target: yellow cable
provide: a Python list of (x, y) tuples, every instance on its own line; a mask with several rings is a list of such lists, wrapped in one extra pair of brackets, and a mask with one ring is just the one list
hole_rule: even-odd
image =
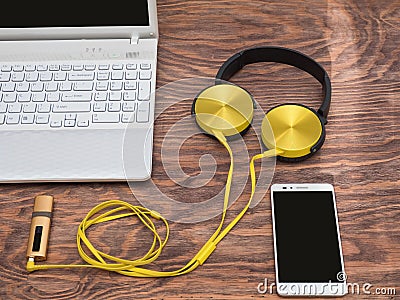
[[(255, 190), (256, 183), (254, 161), (266, 157), (274, 156), (280, 153), (278, 150), (270, 150), (254, 156), (251, 160), (250, 167), (251, 187), (252, 187), (250, 199), (245, 207), (233, 221), (232, 221), (222, 230), (225, 219), (229, 201), (234, 164), (232, 151), (224, 136), (218, 132), (214, 132), (215, 136), (224, 146), (227, 150), (230, 156), (230, 166), (227, 179), (224, 197), (223, 210), (220, 224), (214, 233), (194, 257), (183, 267), (177, 270), (171, 271), (157, 271), (145, 268), (144, 266), (151, 263), (157, 259), (168, 241), (169, 233), (169, 225), (166, 219), (156, 212), (140, 206), (135, 206), (123, 201), (117, 200), (112, 200), (101, 203), (93, 208), (80, 223), (77, 234), (77, 246), (79, 254), (88, 264), (64, 265), (36, 265), (33, 259), (29, 259), (27, 263), (27, 270), (31, 272), (36, 270), (40, 270), (62, 268), (95, 268), (117, 272), (123, 275), (135, 277), (166, 277), (177, 276), (189, 273), (204, 263), (215, 249), (217, 245), (239, 221), (248, 209), (252, 200)], [(86, 235), (86, 230), (93, 225), (131, 216), (136, 217), (153, 233), (153, 242), (147, 253), (141, 258), (134, 260), (121, 259), (103, 252), (96, 249), (89, 240)], [(159, 235), (157, 228), (152, 219), (161, 220), (164, 224), (166, 228), (166, 233), (164, 239)], [(84, 251), (83, 244), (87, 247), (91, 255)]]

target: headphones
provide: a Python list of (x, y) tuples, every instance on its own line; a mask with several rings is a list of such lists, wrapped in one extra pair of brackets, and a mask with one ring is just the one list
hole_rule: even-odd
[(198, 125), (206, 134), (218, 137), (233, 138), (239, 134), (244, 135), (250, 127), (253, 119), (255, 101), (250, 93), (244, 89), (236, 85), (222, 82), (228, 80), (246, 65), (261, 62), (273, 62), (291, 65), (308, 73), (321, 83), (323, 91), (323, 102), (317, 111), (304, 105), (291, 103), (278, 105), (269, 110), (262, 121), (261, 128), (262, 144), (269, 149), (275, 149), (278, 160), (292, 162), (301, 161), (309, 157), (319, 150), (325, 141), (325, 126), (330, 107), (331, 95), (331, 84), (328, 74), (321, 65), (308, 56), (298, 51), (286, 48), (270, 46), (251, 48), (238, 53), (229, 58), (220, 68), (216, 76), (216, 84), (201, 91), (193, 101), (192, 112)]

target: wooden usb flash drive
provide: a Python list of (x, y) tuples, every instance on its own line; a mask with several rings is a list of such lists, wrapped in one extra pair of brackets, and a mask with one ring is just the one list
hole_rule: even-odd
[(27, 254), (27, 258), (33, 259), (37, 261), (41, 261), (46, 260), (51, 220), (52, 215), (53, 203), (53, 196), (43, 195), (35, 198), (33, 211), (32, 216), (30, 232), (28, 243)]

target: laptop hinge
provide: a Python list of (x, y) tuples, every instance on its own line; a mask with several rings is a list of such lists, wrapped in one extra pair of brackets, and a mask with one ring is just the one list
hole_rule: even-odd
[(139, 40), (139, 36), (132, 36), (130, 40), (130, 44), (138, 44)]

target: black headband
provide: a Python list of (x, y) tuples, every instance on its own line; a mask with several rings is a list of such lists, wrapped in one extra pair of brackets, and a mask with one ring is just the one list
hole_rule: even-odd
[(290, 65), (298, 68), (308, 73), (318, 80), (322, 84), (324, 97), (322, 104), (318, 110), (318, 114), (326, 120), (329, 111), (331, 98), (331, 83), (328, 74), (322, 66), (310, 57), (295, 50), (281, 47), (257, 47), (244, 50), (232, 56), (221, 66), (215, 78), (217, 79), (228, 81), (231, 77), (245, 66), (249, 64), (260, 62), (275, 62)]

